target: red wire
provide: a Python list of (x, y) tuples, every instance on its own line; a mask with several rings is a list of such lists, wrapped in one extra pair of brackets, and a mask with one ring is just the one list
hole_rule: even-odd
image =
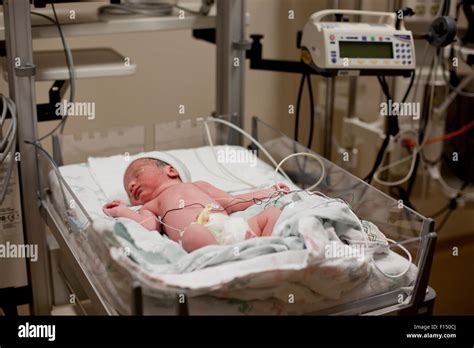
[(449, 139), (460, 135), (466, 132), (472, 127), (474, 126), (474, 121), (471, 121), (470, 123), (455, 131), (445, 134), (441, 136), (431, 138), (427, 140), (425, 144), (429, 144)]

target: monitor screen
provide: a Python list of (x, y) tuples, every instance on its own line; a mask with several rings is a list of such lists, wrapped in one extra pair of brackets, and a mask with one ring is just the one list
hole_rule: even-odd
[(372, 58), (389, 59), (393, 58), (393, 50), (391, 42), (364, 42), (344, 41), (340, 41), (339, 44), (340, 58)]

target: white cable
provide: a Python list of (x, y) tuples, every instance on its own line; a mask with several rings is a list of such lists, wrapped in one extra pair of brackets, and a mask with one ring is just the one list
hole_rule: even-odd
[(16, 114), (16, 107), (13, 101), (7, 97), (1, 95), (3, 105), (3, 109), (1, 118), (0, 123), (0, 129), (1, 129), (6, 118), (7, 112), (8, 110), (12, 118), (12, 121), (9, 128), (5, 133), (0, 146), (0, 162), (3, 162), (8, 154), (13, 142), (13, 140), (16, 136), (17, 123)]
[[(416, 161), (416, 155), (420, 150), (417, 137), (417, 133), (413, 130), (406, 130), (397, 134), (393, 139), (393, 140), (397, 139), (401, 136), (406, 133), (414, 133), (415, 135), (416, 146), (412, 154), (394, 162), (384, 166), (378, 168), (374, 175), (373, 180), (382, 185), (389, 186), (396, 186), (400, 185), (406, 181), (410, 178), (414, 170)], [(410, 159), (411, 158), (410, 168), (406, 176), (399, 180), (395, 181), (386, 181), (379, 178), (379, 174), (387, 170), (397, 166), (405, 162)], [(382, 162), (384, 161), (387, 154), (386, 151), (383, 157)]]
[[(277, 176), (278, 170), (282, 174), (289, 183), (293, 183), (286, 173), (281, 167), (284, 162), (290, 158), (298, 156), (307, 156), (311, 157), (315, 159), (320, 163), (322, 170), (321, 176), (316, 183), (309, 188), (303, 191), (311, 193), (316, 193), (309, 191), (321, 183), (325, 176), (325, 168), (324, 164), (322, 160), (319, 156), (309, 153), (303, 152), (292, 154), (286, 157), (277, 164), (273, 157), (269, 154), (267, 150), (253, 137), (248, 133), (239, 127), (230, 122), (221, 119), (213, 118), (209, 118), (205, 119), (198, 119), (206, 124), (209, 121), (220, 123), (224, 124), (236, 130), (254, 143), (267, 157), (272, 163), (275, 167), (274, 176), (274, 182), (277, 189), (279, 188), (278, 183)], [(212, 141), (209, 129), (207, 127), (206, 130), (209, 142), (212, 144)]]
[[(450, 198), (455, 198), (460, 192), (460, 188), (455, 188), (449, 185), (445, 180), (441, 174), (441, 170), (439, 168), (439, 175), (436, 179), (443, 188), (451, 191), (455, 191), (456, 193)], [(473, 193), (474, 193), (474, 190), (464, 190), (463, 189), (462, 194), (459, 198), (463, 198), (467, 195)]]
[(184, 7), (180, 5), (177, 4), (173, 6), (176, 8), (192, 14), (195, 15), (204, 15), (204, 13), (202, 11), (202, 7), (200, 11), (191, 10), (191, 9)]
[[(413, 101), (416, 102), (417, 94), (418, 94), (418, 90), (422, 75), (423, 71), (423, 69), (427, 66), (423, 65), (420, 68), (419, 72), (414, 85)], [(422, 56), (422, 63), (424, 63), (426, 59), (428, 52), (431, 47), (428, 42), (424, 44), (425, 45)]]
[(301, 152), (298, 153), (290, 154), (282, 160), (280, 162), (276, 167), (274, 173), (274, 179), (275, 185), (279, 185), (277, 183), (277, 173), (280, 168), (284, 162), (289, 159), (294, 157), (301, 156), (307, 156), (315, 159), (320, 163), (322, 172), (320, 177), (317, 182), (310, 187), (305, 190), (311, 192), (312, 189), (316, 187), (321, 183), (325, 176), (325, 167), (323, 162), (321, 158), (318, 156), (311, 153)]
[[(445, 59), (443, 50), (440, 51), (440, 56), (442, 57), (443, 63), (442, 61), (443, 66), (441, 70), (441, 73), (446, 84), (451, 90), (455, 90), (457, 94), (464, 97), (473, 98), (474, 96), (474, 92), (464, 90), (463, 88), (459, 89), (459, 85), (460, 83), (456, 86), (452, 85), (445, 73), (444, 63), (444, 59)], [(446, 72), (449, 76), (450, 71), (446, 71)]]
[[(253, 137), (248, 133), (239, 127), (230, 122), (220, 119), (214, 118), (208, 117), (210, 118), (200, 120), (198, 121), (207, 122), (212, 122), (221, 123), (226, 125), (232, 128), (240, 133), (253, 142), (266, 156), (272, 163), (276, 168), (278, 165), (274, 159), (262, 145)], [(288, 182), (293, 183), (292, 181), (284, 171), (280, 168), (280, 172), (285, 178)]]
[[(69, 203), (66, 197), (65, 190), (64, 192), (65, 181), (62, 177), (59, 168), (49, 152), (44, 149), (39, 142), (34, 142), (26, 141), (25, 139), (25, 143), (26, 143), (33, 146), (38, 150), (42, 152), (48, 161), (50, 162), (54, 172), (56, 176), (63, 200), (64, 200), (65, 214), (67, 214), (70, 212)], [(87, 217), (90, 221), (90, 218), (87, 214)], [(80, 205), (79, 201), (78, 204)]]
[[(292, 182), (286, 174), (281, 168), (281, 165), (288, 159), (298, 156), (308, 156), (314, 158), (321, 164), (322, 174), (317, 183), (316, 183), (304, 191), (310, 194), (320, 194), (326, 198), (331, 199), (331, 202), (340, 201), (336, 199), (332, 199), (320, 192), (316, 191), (311, 191), (309, 190), (319, 185), (325, 177), (325, 166), (321, 159), (316, 155), (309, 153), (298, 153), (292, 154), (284, 158), (280, 163), (276, 164), (276, 162), (260, 143), (249, 134), (235, 125), (227, 121), (214, 118), (210, 118), (202, 120), (205, 124), (209, 121), (225, 124), (241, 133), (253, 142), (269, 159), (276, 167), (274, 172), (275, 184), (277, 185), (276, 173), (279, 171), (291, 182)], [(408, 255), (408, 267), (401, 273), (394, 275), (387, 274), (378, 267), (372, 256), (372, 260), (376, 268), (387, 277), (392, 278), (400, 278), (408, 272), (411, 266), (412, 260), (411, 255), (407, 249), (393, 240), (385, 237), (387, 241), (397, 245)], [(361, 223), (361, 233), (367, 248), (369, 243)], [(359, 222), (360, 220), (351, 209), (349, 209)], [(330, 203), (326, 201), (322, 204)]]
[(208, 142), (214, 157), (216, 161), (220, 168), (226, 172), (227, 172), (227, 174), (248, 186), (253, 188), (257, 188), (258, 187), (254, 185), (239, 177), (235, 175), (229, 170), (219, 161), (215, 152), (214, 145), (212, 139), (212, 138), (209, 127), (206, 121), (205, 120), (204, 125)]
[[(415, 154), (420, 152), (423, 148), (428, 137), (425, 137), (421, 146), (415, 148), (415, 151), (410, 155), (402, 158), (396, 161), (385, 166), (380, 167), (374, 174), (374, 181), (382, 185), (389, 186), (396, 186), (402, 184), (409, 179), (413, 171), (416, 162), (415, 158)], [(404, 178), (394, 182), (381, 180), (379, 177), (379, 172), (382, 172), (397, 166), (404, 163), (412, 158), (412, 162), (410, 166), (409, 173)], [(414, 86), (414, 90), (413, 101), (416, 102), (416, 98), (420, 81), (424, 66), (422, 66), (419, 73)], [(425, 49), (423, 53), (423, 57), (422, 61), (424, 61), (428, 53), (429, 44), (428, 43), (425, 45)], [(428, 130), (431, 129), (431, 119), (432, 118), (428, 117), (427, 126), (426, 124), (427, 130), (426, 134), (429, 134)], [(432, 84), (430, 92), (434, 91), (433, 90), (433, 86)], [(411, 126), (413, 126), (412, 119), (410, 119)], [(418, 134), (415, 134), (415, 139), (417, 139)], [(384, 160), (385, 158), (387, 153), (384, 153)], [(421, 155), (421, 161), (424, 162)], [(431, 112), (428, 114), (431, 115)]]
[[(390, 168), (395, 167), (402, 163), (403, 163), (412, 158), (415, 158), (415, 154), (418, 152), (414, 152), (414, 153), (399, 160), (393, 163), (392, 166), (386, 166), (379, 168), (379, 171), (384, 171)], [(414, 88), (413, 102), (416, 102), (417, 95), (419, 86), (421, 79), (423, 70), (426, 66), (424, 64), (420, 69), (415, 83)], [(424, 48), (422, 62), (424, 62), (431, 46), (427, 42)], [(431, 127), (431, 112), (429, 112), (429, 116), (427, 122), (427, 129), (426, 134), (428, 134)], [(426, 136), (423, 142), (417, 150), (421, 152), (425, 144), (427, 137)], [(432, 100), (434, 88), (432, 83), (430, 91), (430, 100)], [(387, 186), (392, 186), (386, 184), (389, 182), (380, 183), (382, 182), (378, 181), (379, 183)], [(411, 126), (413, 126), (412, 119), (410, 119)], [(438, 70), (434, 66), (432, 70)], [(373, 175), (378, 177), (378, 173)], [(433, 56), (432, 63), (435, 58)], [(421, 155), (421, 159), (423, 163), (423, 159)], [(416, 134), (415, 137), (416, 139), (418, 134)], [(429, 79), (432, 76), (428, 76)], [(428, 79), (426, 82), (429, 83)], [(406, 181), (405, 179), (402, 183)], [(397, 185), (392, 185), (393, 187)]]
[[(379, 268), (373, 258), (373, 253), (370, 260), (373, 261), (374, 265), (377, 269), (379, 271), (384, 275), (389, 278), (393, 278), (394, 279), (399, 278), (406, 274), (409, 270), (411, 266), (412, 262), (412, 257), (410, 253), (404, 246), (385, 236), (383, 237), (386, 241), (398, 246), (405, 252), (408, 257), (408, 265), (406, 269), (400, 273), (393, 275), (386, 273)], [(362, 241), (347, 239), (344, 240), (350, 241), (354, 243), (360, 243), (360, 242), (364, 243), (366, 248), (369, 248), (369, 244), (377, 244), (377, 242), (371, 241), (368, 240), (368, 237), (364, 231), (364, 228), (360, 220), (354, 212), (350, 208), (349, 210), (355, 217), (360, 224), (360, 231), (363, 239)], [(320, 205), (332, 202), (337, 202), (341, 203), (341, 200), (331, 198), (327, 196), (320, 192), (304, 191), (310, 194), (317, 194), (331, 200), (316, 205), (311, 207), (312, 208), (316, 207)], [(347, 205), (347, 203), (342, 200), (343, 203)]]
[[(13, 131), (14, 131), (14, 125), (12, 121), (10, 125), (10, 126), (6, 132), (2, 135), (3, 137), (0, 144), (0, 150), (2, 153), (2, 155), (0, 155), (0, 161), (3, 161), (3, 152), (7, 153), (8, 151), (6, 150), (8, 147), (9, 142)], [(3, 128), (3, 124), (9, 107), (3, 96), (2, 95), (3, 110), (2, 115), (2, 119), (0, 122), (0, 128)]]
[[(390, 243), (399, 247), (407, 255), (408, 265), (403, 271), (397, 274), (392, 275), (385, 272), (379, 268), (377, 264), (373, 258), (375, 254), (372, 254), (370, 258), (374, 265), (377, 270), (382, 273), (386, 277), (394, 279), (399, 278), (403, 276), (410, 270), (412, 262), (412, 257), (410, 253), (401, 243), (405, 243), (406, 241), (399, 243), (391, 239), (384, 236), (385, 241), (387, 241), (387, 246), (380, 246), (381, 247), (390, 249)], [(350, 239), (344, 239), (344, 240), (352, 243), (348, 245), (355, 244), (359, 244), (364, 241), (366, 248), (370, 244), (374, 245), (380, 243), (376, 241), (370, 241), (366, 240), (362, 241)], [(362, 234), (367, 238), (366, 233)]]
[[(311, 157), (315, 159), (320, 163), (322, 170), (321, 176), (317, 182), (305, 191), (311, 192), (310, 190), (317, 186), (321, 183), (325, 176), (325, 167), (323, 162), (321, 158), (316, 155), (309, 153), (303, 152), (292, 154), (286, 157), (281, 161), (277, 164), (273, 157), (269, 154), (267, 150), (253, 137), (248, 133), (239, 127), (230, 122), (221, 119), (213, 118), (209, 118), (205, 119), (198, 119), (205, 123), (210, 121), (224, 124), (234, 129), (246, 137), (254, 143), (267, 157), (272, 163), (275, 167), (274, 176), (274, 181), (276, 186), (278, 186), (276, 175), (278, 171), (289, 181), (287, 182), (293, 183), (286, 173), (281, 167), (284, 162), (290, 158), (298, 156), (307, 156)], [(208, 137), (210, 137), (210, 133), (208, 133)]]
[[(398, 274), (393, 275), (386, 273), (380, 269), (373, 258), (373, 253), (371, 258), (377, 270), (387, 277), (394, 279), (399, 278), (405, 275), (409, 270), (411, 266), (412, 262), (412, 257), (410, 253), (404, 246), (389, 238), (382, 236), (386, 241), (398, 246), (405, 252), (408, 258), (408, 264), (407, 268)], [(364, 243), (366, 248), (369, 248), (369, 244), (377, 244), (377, 242), (371, 241), (368, 240), (368, 237), (364, 231), (364, 228), (360, 220), (354, 212), (350, 208), (349, 210), (355, 217), (360, 224), (360, 231), (363, 239), (362, 241), (347, 239), (344, 240), (350, 241), (354, 243)], [(331, 198), (327, 196), (320, 192), (314, 191), (316, 192), (307, 191), (305, 190), (306, 193), (311, 194), (318, 194), (330, 200), (315, 205), (310, 208), (313, 208), (325, 204), (333, 202), (337, 202), (341, 203), (341, 200)], [(343, 203), (347, 205), (347, 203), (342, 200)], [(391, 247), (387, 245), (387, 249)]]
[[(73, 59), (72, 51), (66, 39), (62, 30), (61, 25), (58, 20), (55, 8), (53, 3), (51, 3), (55, 19), (51, 17), (42, 13), (31, 11), (31, 14), (39, 16), (46, 19), (56, 25), (60, 36), (63, 47), (65, 53), (69, 76), (69, 86), (70, 90), (69, 97), (69, 102), (72, 103), (75, 101), (75, 84), (76, 76)], [(63, 133), (68, 118), (67, 109), (62, 116), (62, 120), (49, 132), (38, 139), (38, 141), (42, 141), (55, 133), (59, 129), (60, 133)]]
[[(377, 169), (377, 170), (374, 174), (374, 181), (382, 185), (387, 186), (397, 186), (402, 184), (408, 180), (413, 173), (415, 167), (417, 154), (421, 152), (426, 143), (431, 126), (432, 102), (434, 98), (434, 88), (436, 84), (437, 80), (437, 71), (439, 64), (439, 56), (434, 56), (435, 61), (433, 69), (434, 73), (434, 81), (428, 81), (428, 83), (431, 83), (430, 90), (430, 100), (428, 114), (427, 127), (423, 141), (421, 145), (418, 143), (418, 139), (417, 134), (414, 130), (406, 130), (399, 133), (392, 139), (395, 140), (403, 134), (409, 132), (413, 132), (415, 135), (415, 139), (416, 145), (414, 150), (412, 154), (394, 162), (388, 164)], [(411, 159), (410, 169), (406, 176), (399, 180), (395, 181), (387, 181), (380, 179), (379, 174), (382, 172), (397, 166), (409, 160)], [(383, 157), (382, 163), (385, 158), (387, 151)], [(420, 156), (422, 163), (424, 163), (422, 156)], [(432, 75), (430, 79), (433, 79)]]
[(6, 142), (5, 148), (3, 149), (5, 142), (2, 140), (2, 151), (0, 155), (0, 162), (3, 164), (9, 157), (9, 162), (5, 176), (2, 181), (4, 181), (2, 190), (0, 194), (0, 203), (4, 202), (15, 163), (14, 156), (15, 156), (16, 146), (17, 121), (16, 112), (16, 106), (14, 102), (9, 98), (3, 95), (1, 95), (4, 111), (3, 109), (1, 119), (0, 126), (0, 130), (3, 125), (6, 115), (7, 108), (11, 116), (11, 124), (5, 138)]
[(403, 276), (410, 270), (412, 263), (412, 257), (410, 253), (405, 247), (391, 239), (385, 237), (385, 239), (395, 245), (396, 245), (405, 252), (408, 257), (408, 265), (406, 269), (398, 274), (393, 275), (386, 273), (380, 269), (373, 258), (373, 253), (371, 258), (374, 264), (374, 265), (377, 269), (379, 271), (384, 275), (389, 278), (395, 279)]
[[(2, 127), (4, 122), (6, 118), (7, 113), (7, 109), (4, 103), (4, 106), (2, 110), (2, 114), (0, 118), (0, 127)], [(3, 94), (2, 97), (2, 101), (4, 101), (3, 98)], [(1, 147), (3, 148), (3, 146), (0, 146)]]
[(149, 1), (141, 2), (126, 0), (121, 4), (112, 4), (100, 7), (99, 10), (99, 17), (104, 15), (123, 16), (135, 15), (154, 16), (166, 16), (172, 14), (173, 4), (166, 2), (160, 2), (156, 3)]
[[(204, 123), (206, 134), (207, 139), (208, 143), (211, 148), (215, 159), (218, 164), (221, 165), (220, 163), (216, 157), (216, 155), (214, 151), (214, 146), (208, 125), (205, 123)], [(201, 163), (208, 169), (208, 171), (212, 172), (212, 174), (220, 178), (225, 180), (229, 180), (229, 178), (227, 177), (222, 176), (217, 173), (213, 172), (209, 170), (206, 165), (201, 159), (197, 152), (196, 151), (196, 155)], [(220, 166), (221, 170), (223, 170), (223, 166)], [(240, 183), (240, 179), (239, 177), (239, 181)]]
[[(249, 134), (239, 127), (227, 121), (214, 118), (207, 118), (198, 120), (204, 122), (209, 143), (212, 149), (213, 144), (211, 135), (207, 123), (210, 121), (224, 124), (236, 130), (252, 141), (268, 158), (276, 167), (274, 173), (274, 178), (275, 184), (278, 188), (277, 178), (276, 176), (279, 170), (287, 180), (292, 183), (291, 179), (287, 175), (281, 168), (282, 164), (288, 159), (299, 156), (307, 156), (315, 159), (320, 163), (322, 171), (321, 176), (316, 183), (309, 188), (303, 191), (309, 194), (317, 194), (331, 200), (320, 203), (325, 204), (332, 202), (336, 202), (341, 203), (339, 199), (333, 199), (318, 191), (310, 191), (321, 183), (325, 176), (325, 167), (322, 159), (318, 156), (311, 153), (300, 152), (292, 154), (286, 157), (277, 164), (273, 158), (259, 142)], [(387, 274), (378, 267), (372, 255), (371, 259), (374, 263), (374, 265), (381, 273), (390, 278), (397, 278), (401, 277), (407, 273), (411, 267), (412, 259), (411, 255), (407, 249), (393, 240), (385, 237), (386, 241), (398, 245), (408, 256), (408, 267), (401, 273), (394, 275)], [(362, 224), (359, 219), (351, 209), (348, 210), (356, 217), (360, 224), (362, 237), (367, 248), (370, 242), (364, 231)]]
[(128, 16), (132, 15), (153, 16), (168, 16), (172, 14), (174, 8), (196, 15), (204, 15), (203, 9), (196, 11), (189, 9), (178, 4), (174, 4), (171, 2), (147, 0), (143, 1), (139, 0), (124, 0), (124, 2), (120, 4), (112, 4), (100, 7), (98, 12), (99, 18), (110, 15), (113, 16)]
[[(412, 262), (412, 257), (410, 253), (404, 246), (389, 238), (382, 236), (386, 241), (398, 246), (405, 252), (408, 258), (408, 264), (407, 268), (398, 274), (393, 275), (386, 273), (380, 269), (373, 258), (373, 253), (371, 256), (371, 261), (373, 261), (375, 267), (379, 271), (384, 275), (389, 278), (393, 278), (394, 279), (399, 278), (405, 275), (409, 270), (411, 266)], [(355, 216), (357, 220), (360, 224), (361, 229), (360, 231), (363, 239), (362, 241), (349, 239), (344, 239), (353, 243), (363, 243), (367, 249), (369, 248), (369, 244), (376, 244), (379, 242), (369, 241), (368, 237), (364, 231), (364, 229), (360, 220), (351, 209), (348, 210)], [(307, 191), (307, 193), (312, 194), (319, 194), (326, 198), (330, 199), (330, 201), (327, 201), (311, 206), (311, 209), (321, 205), (333, 202), (341, 203), (341, 201), (337, 199), (332, 199), (325, 195), (320, 192), (313, 192)], [(347, 203), (343, 201), (344, 204), (348, 204)], [(390, 247), (387, 245), (388, 249)]]

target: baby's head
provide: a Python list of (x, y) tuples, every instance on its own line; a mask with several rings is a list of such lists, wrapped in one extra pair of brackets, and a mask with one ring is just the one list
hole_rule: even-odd
[(177, 170), (166, 162), (151, 158), (141, 158), (132, 162), (127, 168), (124, 175), (124, 187), (132, 205), (141, 205), (155, 198), (159, 193), (162, 186), (176, 180), (180, 181), (179, 174)]

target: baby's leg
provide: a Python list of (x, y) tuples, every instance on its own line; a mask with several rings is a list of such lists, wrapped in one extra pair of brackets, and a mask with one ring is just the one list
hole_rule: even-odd
[(211, 232), (205, 227), (201, 224), (193, 223), (187, 227), (184, 231), (181, 241), (182, 243), (182, 247), (188, 252), (190, 252), (205, 246), (210, 245), (219, 244)]
[(267, 208), (252, 218), (247, 221), (252, 231), (258, 236), (269, 236), (273, 233), (273, 228), (277, 220), (281, 213), (280, 209), (275, 207)]

